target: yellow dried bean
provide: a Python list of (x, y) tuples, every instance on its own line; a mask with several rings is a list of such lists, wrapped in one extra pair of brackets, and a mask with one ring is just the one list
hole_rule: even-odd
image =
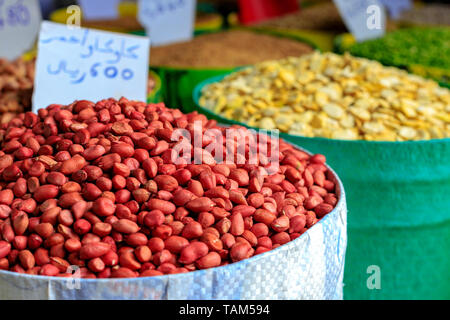
[(437, 83), (392, 67), (384, 67), (378, 62), (352, 56), (348, 54), (342, 55), (315, 52), (309, 55), (274, 61), (267, 61), (231, 74), (221, 81), (207, 86), (203, 89), (200, 105), (232, 119), (265, 129), (276, 129), (291, 134), (312, 137), (324, 137), (332, 139), (394, 141), (435, 139), (450, 137), (450, 90), (439, 87)]

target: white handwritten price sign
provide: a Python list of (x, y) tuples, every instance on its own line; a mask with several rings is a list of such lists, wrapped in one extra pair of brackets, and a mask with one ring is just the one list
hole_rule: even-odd
[(338, 9), (343, 19), (345, 24), (354, 36), (357, 41), (362, 41), (383, 36), (385, 34), (386, 18), (383, 5), (377, 0), (333, 0)]
[(196, 4), (196, 0), (139, 0), (138, 5), (139, 6), (138, 17), (140, 22), (145, 28), (152, 41), (152, 45), (157, 46), (175, 42), (186, 41), (193, 37), (195, 18)]
[(94, 0), (78, 0), (78, 2), (82, 8), (83, 14), (84, 19), (88, 20), (103, 19), (112, 19), (117, 18), (118, 14), (118, 6), (121, 0), (100, 0), (102, 1), (97, 0), (93, 1)]
[(18, 57), (28, 50), (32, 48), (37, 36), (41, 19), (42, 19), (38, 0), (0, 0), (0, 56), (9, 59), (14, 59)]
[(65, 25), (43, 21), (39, 38), (34, 92), (33, 99), (33, 111), (46, 107), (53, 103), (67, 104), (77, 100), (87, 99), (95, 101), (112, 97), (117, 99), (124, 96), (129, 99), (145, 101), (147, 88), (149, 55), (150, 42), (149, 38), (81, 28), (70, 28)]

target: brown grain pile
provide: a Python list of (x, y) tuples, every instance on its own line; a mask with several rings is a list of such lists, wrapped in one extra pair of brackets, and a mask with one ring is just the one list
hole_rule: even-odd
[(132, 17), (124, 16), (126, 17), (121, 17), (117, 19), (107, 20), (82, 20), (82, 26), (87, 28), (91, 28), (105, 30), (129, 30), (134, 31), (143, 30), (144, 28), (139, 22), (136, 17)]
[(313, 51), (313, 48), (308, 45), (292, 39), (278, 37), (264, 34), (241, 30), (234, 30), (232, 31), (208, 34), (197, 37), (190, 41), (153, 48), (151, 49), (150, 60), (150, 65), (155, 66), (190, 67), (232, 67), (253, 64), (267, 60), (279, 59), (291, 56), (299, 56)]

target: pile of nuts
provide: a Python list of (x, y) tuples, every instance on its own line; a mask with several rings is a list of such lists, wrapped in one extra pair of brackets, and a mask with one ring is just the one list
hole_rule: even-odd
[(289, 134), (311, 137), (321, 137), (346, 140), (360, 140), (396, 141), (438, 139), (450, 136), (450, 91), (431, 80), (427, 80), (392, 67), (384, 67), (380, 63), (361, 58), (355, 58), (348, 54), (342, 56), (331, 53), (323, 54), (316, 52), (310, 55), (262, 63), (231, 74), (219, 82), (208, 85), (203, 88), (200, 105), (226, 118), (236, 120), (254, 127), (266, 129), (276, 129)]
[(221, 67), (234, 67), (248, 65), (268, 60), (284, 58), (290, 56), (299, 56), (313, 51), (312, 47), (306, 44), (296, 40), (284, 37), (280, 37), (254, 32), (242, 30), (233, 30), (229, 31), (206, 34), (196, 37), (190, 41), (151, 48), (151, 66), (165, 66), (187, 68), (197, 67), (201, 68), (210, 67), (214, 68)]
[[(216, 129), (225, 136), (226, 128), (216, 127), (216, 122), (196, 113), (184, 114), (176, 109), (168, 109), (162, 104), (148, 104), (122, 99), (118, 101), (111, 99), (95, 103), (83, 100), (67, 106), (55, 104), (36, 113), (26, 112), (0, 128), (0, 269), (36, 275), (70, 277), (69, 266), (78, 266), (81, 278), (127, 278), (179, 273), (227, 265), (273, 249), (298, 237), (334, 209), (338, 201), (334, 175), (326, 168), (324, 155), (311, 156), (283, 142), (265, 135), (258, 138), (278, 146), (279, 163), (269, 176), (267, 158), (259, 156), (255, 164), (235, 162), (216, 163), (214, 155), (208, 151), (208, 146), (218, 141), (205, 133), (207, 129)], [(201, 147), (194, 143), (193, 155), (201, 155), (201, 163), (173, 162), (173, 152), (177, 144), (186, 142), (173, 139), (175, 129), (184, 129), (197, 135)], [(247, 153), (250, 146), (248, 139), (237, 139), (236, 148), (243, 144)], [(197, 123), (201, 123), (201, 131), (194, 131)], [(234, 128), (240, 132), (245, 133), (248, 129)]]
[(6, 123), (8, 122), (19, 113), (31, 109), (31, 101), (34, 78), (34, 70), (35, 60), (27, 61), (20, 59), (10, 62), (4, 59), (0, 59), (0, 123)]

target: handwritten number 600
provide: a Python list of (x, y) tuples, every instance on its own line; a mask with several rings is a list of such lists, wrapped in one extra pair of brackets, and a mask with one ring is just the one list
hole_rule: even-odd
[[(118, 75), (118, 71), (116, 67), (112, 66), (105, 68), (105, 76), (108, 78), (114, 78)], [(133, 76), (134, 75), (133, 71), (127, 68), (123, 70), (122, 69), (121, 75), (124, 80), (130, 80)]]
[[(117, 68), (114, 66), (109, 66), (104, 69), (104, 74), (106, 78), (112, 79), (116, 78), (119, 72)], [(126, 67), (123, 71), (122, 69), (121, 75), (124, 80), (128, 80), (132, 79), (134, 75), (133, 71), (127, 68)], [(100, 65), (99, 63), (95, 63), (91, 68), (90, 72), (92, 77), (97, 77), (98, 73), (97, 69)]]

